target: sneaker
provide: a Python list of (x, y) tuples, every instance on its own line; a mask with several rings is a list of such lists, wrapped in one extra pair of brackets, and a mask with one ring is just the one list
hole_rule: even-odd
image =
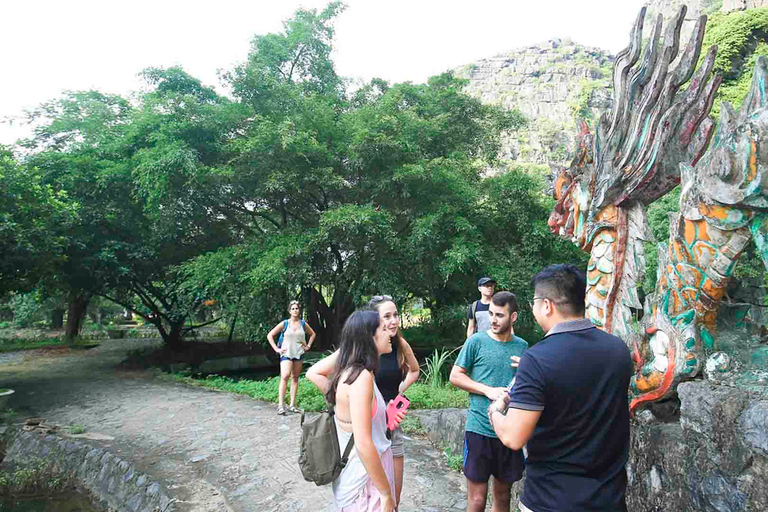
[(289, 407), (288, 411), (292, 413), (300, 413), (302, 412), (301, 409), (298, 408), (294, 406), (290, 406), (292, 407)]
[(285, 416), (286, 414), (286, 412), (284, 408), (282, 407), (278, 407), (277, 412), (278, 415), (282, 415)]

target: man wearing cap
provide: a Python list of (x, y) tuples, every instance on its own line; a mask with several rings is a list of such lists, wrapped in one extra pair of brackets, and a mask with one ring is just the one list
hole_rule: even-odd
[(478, 332), (484, 332), (490, 329), (489, 306), (495, 292), (496, 282), (489, 277), (483, 277), (478, 280), (478, 289), (481, 295), (481, 299), (473, 302), (468, 311), (468, 325), (466, 335), (466, 339)]

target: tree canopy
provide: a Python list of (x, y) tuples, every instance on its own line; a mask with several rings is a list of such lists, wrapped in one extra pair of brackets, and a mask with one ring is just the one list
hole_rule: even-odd
[(322, 346), (333, 344), (343, 322), (370, 294), (394, 294), (400, 303), (420, 300), (448, 330), (455, 328), (459, 310), (476, 297), (476, 278), (489, 273), (524, 300), (531, 275), (550, 262), (584, 260), (583, 255), (547, 232), (546, 221), (550, 205), (540, 178), (514, 166), (491, 178), (485, 175), (496, 167), (501, 135), (528, 122), (519, 112), (486, 105), (462, 92), (466, 83), (447, 72), (421, 84), (390, 84), (378, 78), (354, 90), (336, 73), (332, 59), (334, 19), (345, 9), (334, 1), (321, 11), (299, 9), (278, 34), (256, 35), (246, 62), (221, 75), (231, 94), (222, 95), (179, 68), (143, 70), (147, 90), (132, 100), (93, 91), (69, 93), (29, 113), (37, 128), (32, 139), (20, 142), (23, 157), (2, 156), (3, 180), (21, 180), (31, 196), (9, 195), (0, 212), (12, 219), (45, 219), (8, 225), (13, 234), (0, 230), (1, 241), (46, 237), (46, 252), (30, 256), (37, 243), (15, 248), (19, 261), (27, 258), (35, 264), (2, 266), (3, 284), (10, 290), (23, 288), (24, 280), (47, 279), (69, 294), (70, 303), (99, 295), (137, 313), (156, 326), (169, 346), (178, 348), (197, 311), (213, 303), (219, 317), (245, 339), (258, 340), (283, 316), (289, 299), (301, 298)]

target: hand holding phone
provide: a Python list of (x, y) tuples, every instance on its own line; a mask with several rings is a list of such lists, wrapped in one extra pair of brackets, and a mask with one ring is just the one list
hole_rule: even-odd
[(406, 396), (400, 393), (395, 399), (390, 401), (387, 407), (387, 426), (390, 431), (393, 431), (403, 420), (405, 418), (406, 412), (409, 406), (410, 402)]

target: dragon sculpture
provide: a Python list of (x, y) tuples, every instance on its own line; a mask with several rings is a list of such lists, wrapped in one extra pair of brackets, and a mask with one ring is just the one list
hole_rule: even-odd
[[(701, 371), (706, 350), (713, 346), (718, 310), (735, 263), (751, 239), (755, 241), (765, 263), (768, 255), (768, 112), (766, 90), (768, 63), (761, 56), (756, 65), (751, 89), (738, 115), (724, 102), (717, 128), (708, 115), (722, 78), (712, 73), (717, 49), (713, 48), (700, 60), (706, 17), (701, 16), (686, 47), (681, 51), (679, 40), (686, 9), (684, 5), (662, 33), (663, 18), (659, 14), (641, 56), (644, 7), (632, 27), (629, 46), (616, 57), (613, 74), (614, 102), (612, 110), (601, 115), (594, 134), (581, 121), (576, 158), (556, 178), (554, 190), (556, 204), (549, 220), (549, 228), (591, 254), (587, 269), (586, 314), (596, 326), (623, 338), (632, 352), (636, 370), (631, 383), (631, 409), (669, 397), (681, 381), (695, 377)], [(653, 241), (646, 217), (646, 207), (681, 184), (680, 213), (671, 214), (669, 244), (658, 244), (659, 264), (656, 288), (641, 305), (637, 291), (645, 272), (644, 242)], [(644, 310), (640, 322), (636, 312)]]

